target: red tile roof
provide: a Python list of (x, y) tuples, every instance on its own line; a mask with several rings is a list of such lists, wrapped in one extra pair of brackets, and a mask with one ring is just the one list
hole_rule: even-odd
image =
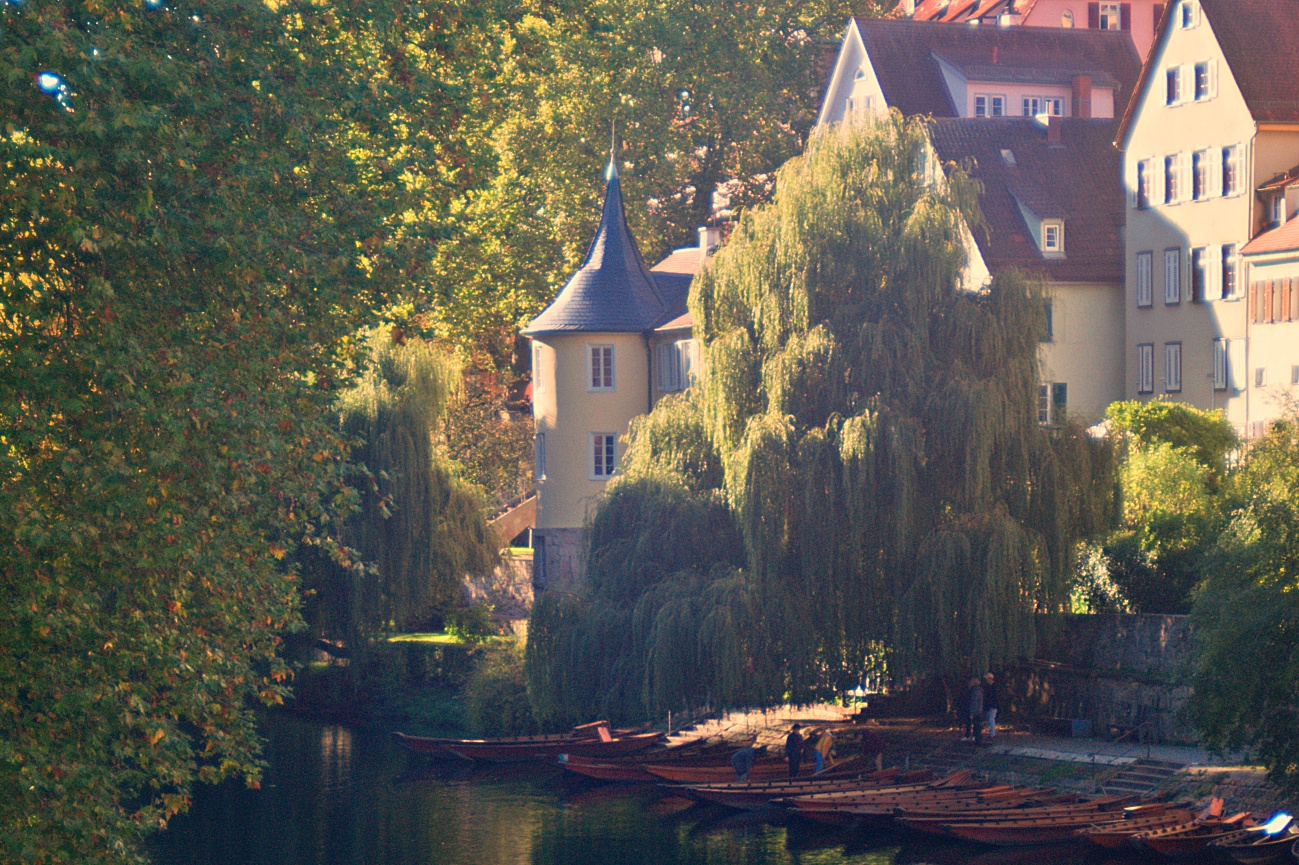
[(1033, 70), (1036, 74), (1091, 75), (1097, 80), (1108, 78), (1119, 83), (1114, 105), (1125, 105), (1142, 65), (1131, 38), (1127, 32), (1023, 26), (1003, 27), (963, 24), (944, 24), (925, 21), (857, 18), (856, 23), (888, 103), (906, 115), (957, 116), (934, 53), (969, 66), (997, 66), (1012, 70)]
[(1285, 251), (1299, 251), (1299, 215), (1279, 226), (1261, 233), (1244, 246), (1242, 250), (1242, 254), (1255, 254)]
[(1294, 61), (1299, 51), (1299, 0), (1200, 0), (1203, 11), (1212, 28), (1234, 77), (1255, 120), (1261, 122), (1299, 122), (1299, 72)]
[[(1119, 180), (1119, 154), (1111, 145), (1117, 121), (1062, 119), (1060, 145), (1050, 146), (1045, 129), (1031, 118), (939, 119), (931, 123), (931, 140), (941, 161), (958, 163), (971, 156), (976, 163), (969, 173), (985, 185), (980, 204), (985, 224), (973, 231), (985, 262), (993, 272), (1012, 267), (1044, 275), (1053, 281), (1119, 283), (1123, 281), (1123, 246), (1120, 235), (1123, 201)], [(1064, 259), (1044, 259), (1020, 211), (1020, 203), (1041, 218), (1064, 218)], [(1015, 164), (1009, 166), (1001, 151), (1011, 151)]]

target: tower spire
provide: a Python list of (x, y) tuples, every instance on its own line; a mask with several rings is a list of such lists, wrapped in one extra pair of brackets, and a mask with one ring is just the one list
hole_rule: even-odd
[(606, 169), (605, 176), (606, 182), (611, 181), (618, 177), (616, 165), (616, 119), (611, 121), (611, 141), (608, 165)]

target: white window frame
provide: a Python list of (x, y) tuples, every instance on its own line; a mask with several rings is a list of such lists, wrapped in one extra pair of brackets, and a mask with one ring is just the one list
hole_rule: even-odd
[(1051, 423), (1051, 402), (1050, 383), (1039, 383), (1038, 404), (1037, 409), (1038, 418), (1037, 419), (1040, 426), (1049, 426)]
[(1155, 160), (1151, 158), (1136, 160), (1135, 167), (1135, 181), (1134, 185), (1135, 195), (1134, 207), (1140, 210), (1148, 209), (1157, 203), (1155, 193)]
[(1171, 107), (1183, 103), (1184, 84), (1181, 66), (1171, 66), (1165, 68), (1164, 77), (1164, 104)]
[(1164, 305), (1180, 305), (1182, 292), (1181, 257), (1181, 247), (1173, 247), (1164, 250)]
[(1183, 29), (1193, 28), (1198, 25), (1200, 19), (1198, 3), (1193, 0), (1184, 0), (1177, 11), (1179, 27)]
[(534, 437), (534, 466), (535, 481), (540, 482), (545, 481), (547, 476), (546, 469), (546, 436), (544, 432), (537, 432)]
[[(615, 346), (611, 344), (588, 344), (586, 354), (587, 360), (586, 371), (587, 392), (616, 392), (616, 353)], [(598, 379), (596, 373), (598, 363), (601, 373)]]
[(1065, 113), (1064, 103), (1064, 98), (1059, 96), (1045, 96), (1041, 97), (1042, 111), (1049, 116), (1059, 116), (1063, 117)]
[(1205, 149), (1191, 153), (1191, 189), (1190, 199), (1197, 201), (1204, 201), (1210, 199), (1213, 195), (1213, 168), (1214, 162), (1212, 150)]
[(533, 388), (534, 393), (543, 393), (546, 391), (544, 377), (538, 374), (541, 366), (542, 350), (542, 345), (534, 341), (532, 347), (532, 367), (531, 371)]
[[(1188, 97), (1194, 101), (1207, 101), (1217, 96), (1217, 79), (1216, 60), (1210, 59), (1194, 63), (1191, 68), (1191, 92)], [(1204, 72), (1204, 89), (1201, 93), (1200, 82), (1200, 72), (1202, 68)]]
[(1105, 0), (1099, 3), (1098, 22), (1098, 30), (1122, 30), (1122, 4), (1118, 2), (1111, 2)]
[[(1041, 247), (1044, 253), (1059, 255), (1064, 254), (1064, 224), (1062, 220), (1044, 220), (1042, 224)], [(1054, 229), (1054, 243), (1052, 239), (1052, 229)]]
[(1035, 96), (1022, 96), (1022, 112), (1023, 116), (1034, 117), (1042, 112), (1042, 98)]
[(1242, 188), (1241, 177), (1241, 148), (1239, 144), (1223, 146), (1222, 150), (1220, 174), (1221, 180), (1220, 185), (1223, 197), (1240, 194)]
[[(1005, 116), (1006, 108), (1006, 94), (976, 93), (974, 97), (974, 113), (976, 117), (992, 117)], [(979, 113), (981, 99), (983, 103), (983, 113)]]
[(1255, 368), (1254, 383), (1254, 387), (1259, 388), (1266, 387), (1267, 385), (1266, 367), (1261, 366)]
[(1154, 392), (1153, 371), (1153, 343), (1143, 343), (1137, 345), (1138, 354), (1137, 367), (1138, 372), (1137, 393), (1142, 394), (1149, 394)]
[(1182, 342), (1165, 342), (1165, 393), (1180, 393), (1182, 389)]
[(606, 481), (613, 475), (617, 468), (618, 459), (617, 446), (617, 434), (610, 432), (590, 432), (588, 436), (588, 457), (592, 460), (589, 464), (589, 479), (593, 481)]
[(1149, 308), (1153, 306), (1153, 251), (1141, 251), (1136, 254), (1136, 307), (1141, 308)]
[[(1190, 301), (1203, 303), (1210, 300), (1211, 271), (1209, 263), (1209, 246), (1190, 248)], [(1196, 297), (1196, 286), (1199, 281), (1199, 298)]]
[(1226, 391), (1230, 382), (1229, 367), (1229, 341), (1225, 338), (1214, 338), (1213, 343), (1213, 387), (1215, 391)]
[[(1239, 292), (1240, 282), (1239, 253), (1237, 244), (1223, 244), (1220, 255), (1221, 269), (1218, 294), (1221, 299), (1228, 300), (1235, 299), (1240, 296)], [(1229, 284), (1226, 278), (1229, 274), (1231, 278)]]
[(1162, 166), (1163, 188), (1163, 203), (1168, 205), (1177, 204), (1182, 198), (1183, 193), (1182, 172), (1182, 163), (1181, 154), (1169, 154), (1164, 157)]

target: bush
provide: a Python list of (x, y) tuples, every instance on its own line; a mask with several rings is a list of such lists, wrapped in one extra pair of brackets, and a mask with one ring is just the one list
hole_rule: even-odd
[(490, 646), (484, 653), (465, 690), (468, 725), (475, 734), (484, 737), (522, 735), (535, 732), (537, 727), (528, 697), (523, 671), (524, 657), (522, 648), (517, 642), (509, 641)]
[(498, 632), (492, 618), (493, 606), (484, 602), (471, 605), (459, 606), (445, 616), (445, 630), (462, 641), (470, 644), (481, 643)]

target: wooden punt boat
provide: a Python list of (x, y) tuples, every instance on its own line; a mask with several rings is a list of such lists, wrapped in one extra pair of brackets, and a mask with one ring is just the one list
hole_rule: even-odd
[(1289, 850), (1299, 837), (1299, 829), (1289, 820), (1280, 830), (1268, 833), (1268, 825), (1253, 827), (1230, 833), (1210, 842), (1209, 849), (1244, 865), (1270, 865), (1284, 860)]
[(961, 839), (997, 846), (1025, 846), (1069, 842), (1076, 840), (1075, 830), (1095, 821), (1094, 812), (1075, 815), (1060, 815), (1038, 819), (997, 821), (949, 824), (945, 827), (948, 834)]
[(879, 788), (902, 780), (922, 780), (929, 772), (912, 772), (904, 776), (896, 768), (852, 778), (842, 779), (838, 778), (826, 779), (817, 777), (761, 782), (691, 785), (684, 789), (692, 798), (739, 809), (750, 809), (784, 804), (791, 797), (827, 792)]
[(1108, 819), (1118, 819), (1117, 810), (1124, 802), (1113, 797), (1088, 802), (1068, 801), (1068, 794), (1061, 794), (1062, 802), (1033, 803), (1025, 801), (1010, 807), (992, 808), (982, 810), (968, 809), (932, 810), (925, 813), (909, 812), (895, 813), (894, 820), (901, 825), (920, 831), (942, 835), (951, 834), (949, 827), (955, 824), (969, 825), (976, 824), (1047, 822), (1054, 821), (1070, 821), (1074, 829)]
[(653, 731), (613, 737), (606, 740), (599, 738), (572, 738), (555, 742), (516, 744), (501, 744), (492, 740), (464, 740), (442, 746), (448, 751), (465, 759), (508, 763), (527, 762), (543, 759), (556, 759), (561, 752), (584, 757), (600, 757), (624, 755), (647, 749), (662, 738), (663, 733)]
[(1157, 830), (1187, 823), (1193, 819), (1190, 811), (1175, 809), (1140, 817), (1131, 817), (1120, 821), (1099, 823), (1077, 830), (1078, 837), (1095, 845), (1108, 849), (1122, 849), (1130, 846), (1134, 836), (1142, 832)]
[(896, 808), (941, 808), (948, 804), (967, 801), (976, 802), (996, 802), (1016, 794), (1016, 787), (1004, 786), (935, 791), (927, 787), (899, 788), (885, 788), (878, 790), (848, 790), (794, 797), (789, 802), (789, 806), (802, 810), (831, 810), (847, 808), (857, 808), (877, 811), (891, 815)]
[[(730, 766), (704, 767), (645, 764), (644, 768), (662, 780), (682, 784), (728, 783), (735, 780), (735, 772)], [(832, 767), (819, 774), (814, 773), (814, 764), (802, 764), (798, 778), (816, 777), (825, 779), (847, 777), (860, 773), (861, 759), (859, 755), (842, 759)], [(750, 771), (750, 780), (755, 781), (774, 781), (788, 776), (787, 764), (782, 758), (770, 757), (755, 761)]]
[[(608, 721), (600, 720), (577, 726), (567, 733), (544, 734), (481, 740), (413, 736), (397, 731), (391, 732), (391, 737), (396, 744), (413, 752), (429, 756), (453, 756), (447, 746), (457, 745), (490, 744), (504, 746), (540, 746), (563, 742), (601, 738), (600, 733), (601, 728), (609, 731)], [(644, 732), (645, 727), (626, 729), (614, 729), (610, 734), (613, 738)]]
[(1211, 841), (1242, 828), (1249, 817), (1248, 812), (1241, 812), (1223, 819), (1197, 820), (1171, 827), (1139, 833), (1134, 837), (1133, 842), (1168, 857), (1185, 857), (1205, 854)]

